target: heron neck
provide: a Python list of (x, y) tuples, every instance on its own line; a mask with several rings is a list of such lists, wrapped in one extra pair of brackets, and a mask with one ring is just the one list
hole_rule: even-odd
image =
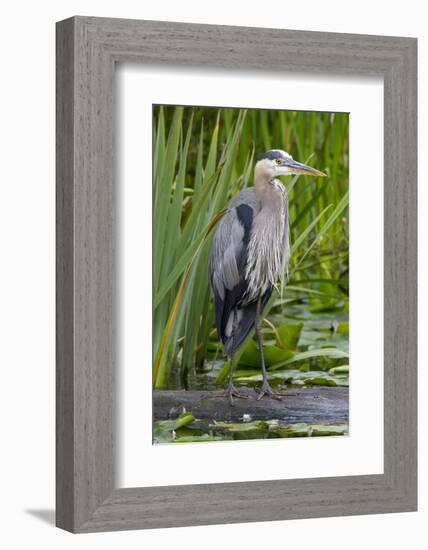
[(267, 189), (269, 189), (271, 183), (273, 178), (267, 175), (261, 171), (257, 169), (257, 165), (254, 176), (254, 187), (257, 195), (263, 195)]
[(256, 172), (254, 183), (255, 192), (261, 206), (269, 205), (273, 207), (278, 206), (280, 209), (281, 198), (286, 192), (285, 188), (280, 181), (273, 178), (269, 178), (264, 175), (258, 175)]

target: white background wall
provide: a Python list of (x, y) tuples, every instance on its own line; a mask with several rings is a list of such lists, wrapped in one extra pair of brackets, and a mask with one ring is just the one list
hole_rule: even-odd
[[(0, 237), (1, 241), (0, 328), (0, 399), (1, 521), (0, 540), (3, 548), (40, 547), (46, 549), (142, 548), (228, 548), (234, 545), (260, 549), (268, 545), (295, 547), (300, 549), (375, 548), (381, 544), (391, 549), (425, 547), (428, 516), (428, 487), (426, 471), (420, 467), (420, 509), (419, 513), (252, 524), (72, 536), (53, 527), (54, 485), (54, 92), (54, 22), (72, 15), (90, 15), (313, 30), (414, 36), (419, 38), (420, 209), (422, 213), (428, 196), (423, 175), (427, 173), (427, 94), (428, 34), (423, 2), (415, 0), (403, 2), (354, 0), (350, 2), (324, 0), (252, 2), (248, 0), (168, 1), (142, 2), (103, 0), (38, 1), (34, 2), (16, 0), (3, 5), (1, 14), (0, 159)], [(426, 426), (428, 406), (423, 394), (428, 378), (426, 371), (420, 368), (420, 427), (420, 465), (428, 461)], [(421, 250), (420, 264), (421, 282), (428, 277), (426, 254)], [(427, 229), (426, 217), (420, 216), (420, 249)], [(427, 330), (426, 308), (422, 305), (420, 334)], [(421, 344), (420, 365), (426, 364), (427, 354)], [(426, 303), (426, 287), (420, 285), (421, 304)]]

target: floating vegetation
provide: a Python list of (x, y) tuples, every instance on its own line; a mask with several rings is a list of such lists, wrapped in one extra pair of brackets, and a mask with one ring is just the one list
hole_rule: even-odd
[(236, 422), (215, 422), (198, 420), (185, 413), (175, 421), (154, 421), (153, 443), (175, 443), (221, 441), (234, 440), (262, 439), (328, 436), (342, 436), (348, 434), (348, 423), (336, 424), (306, 424), (302, 423), (286, 424), (274, 419), (265, 421), (260, 420)]

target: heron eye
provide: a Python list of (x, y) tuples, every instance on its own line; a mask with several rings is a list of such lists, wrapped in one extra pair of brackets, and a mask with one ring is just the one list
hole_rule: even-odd
[(275, 160), (275, 163), (278, 165), (282, 164), (281, 163), (281, 158), (280, 160), (279, 158)]

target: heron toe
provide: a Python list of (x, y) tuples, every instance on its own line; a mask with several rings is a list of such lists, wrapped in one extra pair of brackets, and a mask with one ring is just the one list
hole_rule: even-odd
[(274, 399), (279, 400), (281, 400), (283, 396), (280, 394), (274, 391), (270, 385), (266, 382), (264, 382), (260, 388), (256, 387), (255, 390), (258, 394), (257, 401), (259, 401), (262, 397), (267, 396)]
[(228, 388), (225, 392), (225, 396), (227, 396), (231, 405), (233, 405), (233, 399), (234, 397), (244, 399), (249, 399), (250, 397), (249, 395), (243, 394), (239, 392), (237, 388), (233, 385), (232, 385), (228, 387)]

